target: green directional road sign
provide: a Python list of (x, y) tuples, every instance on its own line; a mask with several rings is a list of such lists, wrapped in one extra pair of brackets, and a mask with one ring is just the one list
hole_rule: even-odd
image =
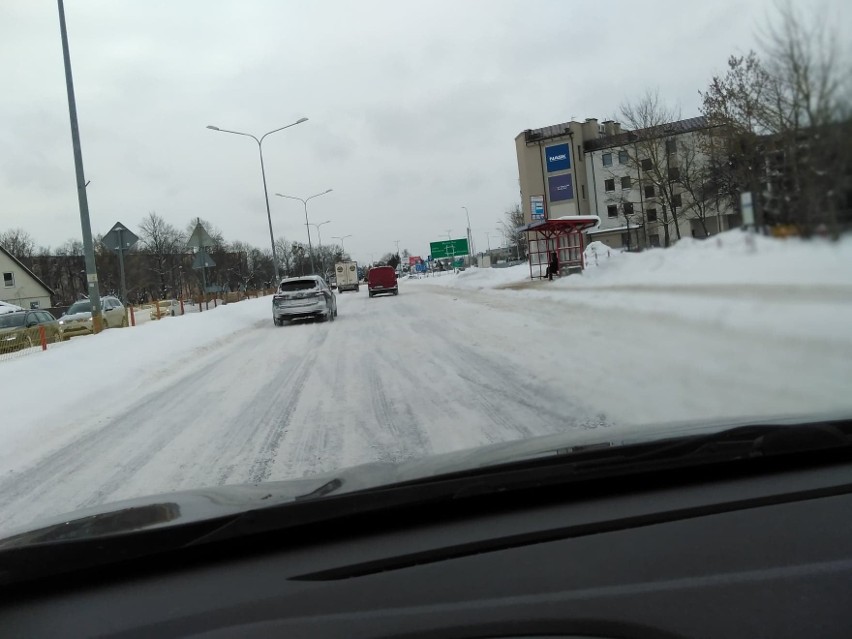
[(468, 242), (466, 238), (430, 242), (430, 248), (432, 259), (439, 259), (452, 258), (469, 254)]

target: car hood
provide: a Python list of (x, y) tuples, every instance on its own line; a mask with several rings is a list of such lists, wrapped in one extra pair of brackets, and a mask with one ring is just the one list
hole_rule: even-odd
[(104, 504), (41, 520), (0, 540), (0, 550), (42, 542), (62, 541), (116, 534), (200, 521), (288, 503), (320, 494), (334, 481), (333, 495), (338, 495), (513, 462), (560, 454), (588, 446), (605, 445), (617, 446), (712, 433), (739, 426), (760, 425), (791, 425), (848, 417), (836, 415), (822, 415), (698, 422), (682, 422), (650, 426), (606, 426), (508, 442), (426, 457), (397, 464), (372, 463), (298, 479), (257, 484), (233, 485), (168, 493)]
[(63, 315), (59, 319), (60, 321), (81, 320), (87, 320), (92, 318), (92, 312), (78, 312), (80, 313), (68, 314)]

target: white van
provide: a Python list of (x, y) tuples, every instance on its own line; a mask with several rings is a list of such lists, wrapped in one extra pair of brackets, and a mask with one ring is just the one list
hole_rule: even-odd
[(338, 292), (342, 292), (346, 290), (350, 290), (359, 291), (359, 283), (357, 263), (353, 261), (338, 262), (335, 266), (335, 275)]

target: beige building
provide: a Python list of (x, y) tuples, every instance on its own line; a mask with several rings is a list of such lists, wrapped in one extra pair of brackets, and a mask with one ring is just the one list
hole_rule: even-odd
[(705, 237), (739, 224), (737, 217), (720, 202), (711, 200), (704, 195), (705, 184), (696, 184), (695, 176), (707, 176), (701, 171), (709, 160), (698, 137), (709, 130), (703, 118), (693, 118), (650, 129), (626, 131), (615, 121), (599, 122), (592, 117), (583, 122), (570, 122), (524, 131), (515, 138), (524, 217), (527, 222), (577, 215), (597, 215), (602, 222), (598, 228), (587, 232), (587, 241), (598, 240), (613, 248), (629, 248), (633, 250), (665, 245), (666, 225), (670, 244), (680, 237)]
[(0, 275), (2, 275), (2, 284), (0, 284), (0, 300), (26, 309), (35, 308), (47, 309), (51, 307), (51, 298), (53, 291), (29, 269), (0, 245)]

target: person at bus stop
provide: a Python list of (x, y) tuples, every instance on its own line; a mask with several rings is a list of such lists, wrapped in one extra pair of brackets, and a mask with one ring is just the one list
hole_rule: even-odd
[(558, 274), (559, 262), (558, 257), (556, 252), (552, 252), (550, 257), (550, 261), (547, 269), (546, 274), (549, 280), (552, 280), (554, 272)]

